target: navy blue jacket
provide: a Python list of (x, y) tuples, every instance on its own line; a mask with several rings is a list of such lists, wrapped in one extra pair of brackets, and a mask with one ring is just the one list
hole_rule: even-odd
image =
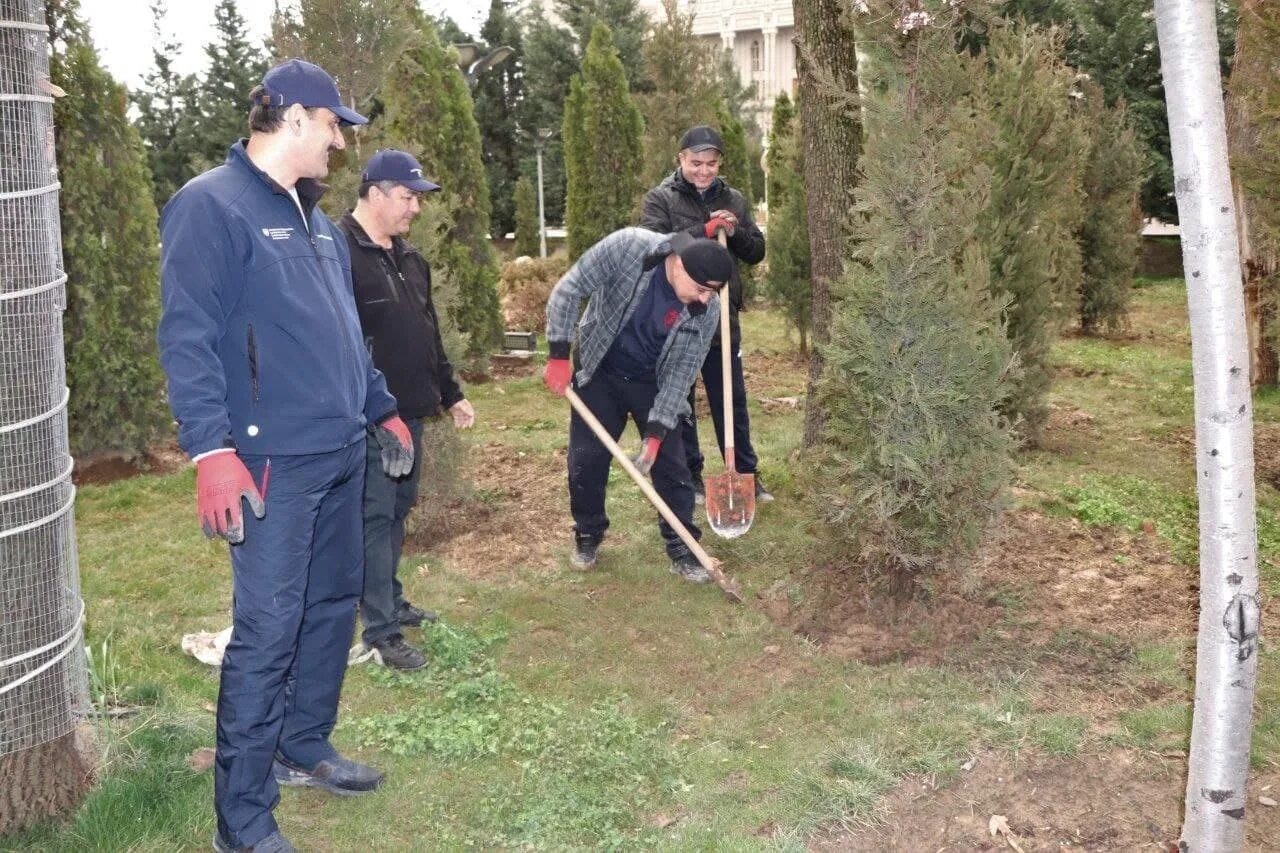
[(395, 402), (364, 346), (352, 291), (349, 255), (345, 236), (314, 206), (326, 188), (314, 180), (300, 180), (296, 186), (307, 220), (289, 194), (248, 159), (243, 139), (230, 148), (225, 164), (192, 179), (166, 204), (160, 220), (162, 313), (157, 336), (172, 409), (179, 424), (179, 444), (191, 457), (222, 447), (235, 447), (243, 453), (289, 455), (328, 452), (364, 439), (366, 423), (375, 423), (396, 412)]

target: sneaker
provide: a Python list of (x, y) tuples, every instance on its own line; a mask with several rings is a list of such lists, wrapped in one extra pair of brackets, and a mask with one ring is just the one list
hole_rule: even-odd
[(708, 583), (711, 579), (709, 574), (695, 556), (690, 553), (677, 558), (672, 559), (670, 571), (693, 583), (702, 584)]
[(595, 536), (587, 534), (580, 534), (575, 532), (574, 537), (575, 541), (574, 550), (570, 558), (571, 564), (578, 569), (585, 570), (595, 568), (598, 550), (604, 536)]
[(755, 496), (758, 503), (770, 502), (774, 501), (774, 497), (764, 485), (758, 473), (755, 474)]
[(703, 505), (705, 502), (705, 484), (701, 472), (691, 472), (692, 485), (694, 492), (696, 505)]
[(366, 765), (340, 757), (319, 762), (315, 767), (309, 770), (293, 764), (277, 753), (272, 764), (273, 775), (278, 785), (289, 787), (314, 787), (339, 796), (356, 796), (371, 792), (380, 786), (384, 778), (382, 773)]
[(215, 830), (212, 844), (216, 853), (296, 853), (296, 848), (292, 846), (279, 831), (274, 832), (251, 847), (233, 847)]
[(423, 652), (407, 643), (400, 634), (395, 634), (385, 639), (373, 642), (372, 646), (380, 655), (383, 665), (389, 668), (411, 671), (420, 669), (427, 665), (427, 660)]
[(432, 611), (427, 611), (414, 606), (407, 601), (402, 601), (397, 609), (395, 617), (401, 626), (408, 627), (419, 627), (425, 622), (431, 624), (437, 623), (438, 614)]

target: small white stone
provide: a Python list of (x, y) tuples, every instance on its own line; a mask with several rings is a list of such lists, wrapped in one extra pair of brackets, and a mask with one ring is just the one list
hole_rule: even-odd
[(249, 436), (254, 437), (258, 435), (259, 431), (259, 426), (251, 424), (247, 427), (246, 431)]

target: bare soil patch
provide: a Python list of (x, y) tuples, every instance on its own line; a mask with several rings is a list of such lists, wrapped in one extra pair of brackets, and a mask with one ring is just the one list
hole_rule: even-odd
[(560, 506), (564, 501), (564, 450), (559, 450), (550, 456), (539, 456), (495, 442), (470, 447), (466, 470), (474, 486), (473, 494), (430, 511), (430, 524), (411, 521), (405, 547), (407, 552), (434, 552), (473, 577), (495, 579), (507, 574), (515, 567), (550, 571), (570, 540), (570, 529)]
[(97, 454), (76, 459), (73, 474), (73, 482), (77, 485), (104, 485), (141, 474), (167, 474), (175, 472), (188, 464), (187, 458), (174, 440), (151, 447), (141, 458), (120, 453)]
[[(1022, 851), (1177, 850), (1186, 766), (1185, 758), (1154, 756), (1120, 750), (1109, 753), (1066, 759), (1036, 759), (1020, 762), (988, 751), (979, 755), (973, 769), (941, 787), (930, 777), (908, 777), (884, 800), (872, 826), (827, 834), (811, 841), (813, 851), (946, 851), (1014, 849), (1003, 836), (992, 837), (989, 827), (993, 815), (1004, 816)], [(1250, 780), (1246, 822), (1247, 851), (1277, 850), (1276, 839), (1280, 837), (1280, 809), (1260, 805), (1258, 795), (1275, 797), (1280, 784), (1280, 772), (1255, 773)]]
[(763, 607), (773, 619), (822, 644), (828, 650), (874, 664), (892, 661), (956, 664), (979, 667), (1028, 661), (1029, 654), (1041, 653), (1037, 663), (1053, 666), (1069, 677), (1094, 678), (1125, 662), (1135, 644), (1195, 634), (1195, 570), (1174, 561), (1163, 542), (1151, 534), (1088, 527), (1074, 519), (1046, 516), (1030, 509), (1007, 513), (1000, 531), (977, 564), (968, 590), (956, 582), (942, 582), (928, 601), (901, 603), (870, 594), (848, 566), (826, 566), (809, 578), (810, 600), (794, 610), (777, 589), (762, 591)]

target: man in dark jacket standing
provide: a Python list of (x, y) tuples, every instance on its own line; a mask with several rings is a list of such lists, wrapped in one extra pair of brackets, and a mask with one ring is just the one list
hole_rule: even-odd
[[(197, 510), (206, 533), (231, 542), (233, 631), (222, 663), (217, 712), (214, 850), (294, 851), (273, 820), (279, 784), (317, 787), (335, 794), (361, 794), (378, 787), (383, 774), (339, 755), (330, 742), (353, 629), (362, 568), (361, 504), (367, 431), (372, 428), (390, 469), (407, 472), (413, 463), (411, 436), (363, 344), (350, 280), (350, 260), (342, 234), (317, 208), (331, 150), (344, 148), (342, 124), (364, 124), (367, 119), (342, 105), (335, 82), (321, 67), (293, 59), (271, 69), (250, 95), (249, 138), (232, 145), (225, 163), (189, 181), (166, 205), (160, 221), (162, 313), (157, 339), (181, 446), (196, 463)], [(241, 499), (247, 500), (254, 513), (242, 513)]]
[[(718, 133), (709, 126), (697, 126), (686, 132), (679, 142), (676, 171), (645, 195), (640, 227), (661, 233), (684, 231), (696, 237), (715, 238), (716, 230), (725, 229), (728, 248), (737, 259), (754, 266), (765, 257), (765, 239), (752, 219), (744, 196), (721, 180), (719, 173), (724, 145)], [(741, 474), (754, 474), (757, 500), (772, 500), (757, 471), (758, 460), (751, 440), (741, 353), (741, 333), (738, 315), (744, 304), (743, 286), (736, 265), (729, 286), (731, 332), (730, 355), (736, 467)], [(722, 457), (724, 450), (722, 343), (718, 329), (701, 372)], [(690, 414), (682, 421), (681, 430), (686, 458), (698, 503), (705, 499), (702, 473), (705, 463), (700, 448), (693, 405), (694, 393), (690, 388)]]
[(437, 313), (432, 300), (430, 267), (417, 249), (403, 239), (419, 211), (419, 194), (439, 190), (440, 186), (424, 179), (422, 167), (411, 154), (389, 148), (375, 153), (364, 167), (357, 206), (339, 221), (350, 248), (356, 303), (363, 332), (375, 365), (383, 374), (412, 435), (415, 462), (407, 477), (393, 478), (383, 470), (379, 443), (368, 441), (364, 502), (365, 581), (360, 604), (364, 645), (378, 651), (384, 666), (408, 670), (420, 669), (427, 661), (421, 651), (405, 642), (400, 628), (434, 620), (435, 616), (408, 603), (396, 573), (401, 556), (407, 517), (416, 500), (421, 470), (423, 420), (448, 410), (456, 426), (464, 429), (474, 424), (474, 412), (457, 382), (442, 344)]

